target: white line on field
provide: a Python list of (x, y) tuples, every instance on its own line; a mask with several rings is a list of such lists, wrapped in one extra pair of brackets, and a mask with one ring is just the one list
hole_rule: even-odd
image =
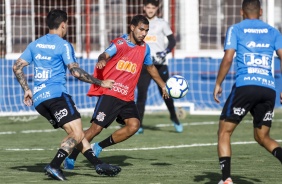
[[(102, 150), (105, 151), (111, 151), (109, 152), (116, 151), (140, 151), (153, 150), (170, 149), (184, 148), (199, 147), (211, 146), (215, 146), (218, 144), (216, 143), (204, 143), (202, 144), (195, 144), (185, 145), (167, 146), (154, 147), (132, 148), (108, 149)], [(26, 148), (22, 149), (16, 148), (17, 149), (12, 148), (8, 148), (3, 150), (10, 151), (38, 151), (55, 150), (53, 149), (35, 148), (30, 149)], [(230, 144), (235, 145), (240, 145), (253, 144), (257, 144), (257, 142), (253, 141), (246, 141), (244, 142), (234, 142)], [(278, 142), (282, 142), (282, 140), (275, 140)]]
[[(14, 131), (0, 132), (0, 135), (5, 135), (21, 133), (27, 134), (32, 133), (45, 133), (54, 132), (62, 129), (46, 129), (44, 130), (25, 130), (17, 132)], [(211, 121), (209, 122), (196, 122), (186, 123), (182, 123), (184, 127), (185, 126), (192, 126), (205, 125), (209, 125), (218, 124), (218, 121)], [(172, 123), (169, 123), (165, 124), (158, 124), (154, 127), (172, 127), (173, 125)], [(121, 127), (119, 126), (111, 126), (107, 128), (110, 129), (118, 129)], [(243, 124), (244, 123), (252, 123), (252, 121), (250, 120), (244, 120)], [(282, 122), (282, 119), (276, 119), (273, 121), (278, 122)], [(84, 130), (88, 129), (88, 127), (86, 128), (84, 128)]]

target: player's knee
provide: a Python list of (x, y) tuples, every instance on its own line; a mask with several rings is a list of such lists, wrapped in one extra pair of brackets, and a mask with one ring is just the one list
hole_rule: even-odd
[(126, 124), (126, 125), (131, 133), (133, 134), (137, 132), (140, 126), (140, 121), (139, 120), (135, 118), (128, 119), (128, 122)]
[(83, 139), (84, 137), (85, 136), (83, 131), (77, 131), (73, 132), (73, 137), (77, 142), (78, 145)]

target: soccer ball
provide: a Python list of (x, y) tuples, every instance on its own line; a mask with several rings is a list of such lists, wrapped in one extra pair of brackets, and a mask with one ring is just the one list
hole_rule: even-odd
[(177, 99), (184, 97), (187, 93), (189, 89), (189, 87), (188, 83), (185, 78), (179, 75), (175, 75), (171, 77), (166, 81), (166, 90), (170, 97)]

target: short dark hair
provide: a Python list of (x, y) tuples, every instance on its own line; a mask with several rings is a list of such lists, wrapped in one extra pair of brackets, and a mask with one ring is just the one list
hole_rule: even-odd
[(133, 17), (130, 24), (136, 26), (140, 23), (140, 22), (144, 24), (149, 25), (149, 21), (148, 20), (145, 16), (141, 15), (137, 15)]
[(55, 29), (59, 28), (59, 26), (62, 22), (66, 22), (67, 20), (67, 13), (65, 11), (58, 9), (53, 9), (55, 10), (51, 10), (48, 14), (46, 19), (46, 23), (50, 30), (51, 29)]
[(260, 0), (244, 0), (242, 4), (242, 10), (248, 13), (256, 13), (254, 12), (258, 13), (259, 12), (261, 8), (261, 4)]
[(145, 1), (144, 5), (147, 6), (145, 5), (151, 4), (157, 7), (159, 6), (159, 0), (145, 0)]

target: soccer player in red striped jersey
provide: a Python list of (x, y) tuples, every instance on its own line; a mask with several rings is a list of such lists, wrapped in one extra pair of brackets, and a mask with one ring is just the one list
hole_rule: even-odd
[[(95, 110), (91, 120), (91, 125), (89, 129), (85, 131), (85, 137), (89, 142), (104, 129), (111, 125), (114, 120), (123, 125), (120, 129), (117, 130), (106, 139), (98, 143), (93, 144), (92, 148), (97, 158), (102, 150), (102, 149), (120, 142), (124, 141), (136, 133), (140, 126), (140, 118), (138, 110), (134, 100), (134, 91), (138, 82), (143, 65), (146, 65), (147, 71), (159, 86), (162, 90), (164, 99), (169, 97), (165, 89), (165, 83), (161, 78), (157, 70), (152, 61), (150, 51), (150, 47), (143, 41), (147, 34), (149, 29), (149, 22), (145, 16), (141, 15), (137, 15), (133, 17), (130, 26), (130, 33), (122, 35), (122, 36), (113, 40), (110, 45), (98, 58), (94, 73), (94, 77), (102, 80), (108, 78), (115, 80), (115, 82), (112, 89), (106, 90), (97, 85), (91, 85), (88, 96), (98, 96), (99, 98), (95, 108)], [(65, 169), (74, 169), (74, 161), (75, 161), (79, 152), (74, 150), (72, 154), (65, 160), (64, 165)]]

